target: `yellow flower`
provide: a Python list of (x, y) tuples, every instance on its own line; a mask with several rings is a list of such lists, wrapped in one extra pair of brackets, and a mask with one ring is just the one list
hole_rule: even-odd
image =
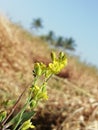
[(31, 87), (32, 90), (31, 91), (33, 92), (34, 98), (39, 91), (40, 91), (40, 87), (36, 85), (34, 85), (32, 89)]
[(40, 92), (38, 95), (38, 99), (41, 99), (48, 100), (47, 91), (43, 92)]
[(30, 120), (26, 120), (28, 121), (25, 121), (21, 127), (21, 130), (28, 130), (30, 128), (35, 128), (34, 124), (33, 126)]
[(50, 63), (49, 65), (49, 69), (55, 74), (59, 72), (60, 71), (60, 67), (58, 62), (56, 61), (53, 62), (55, 63)]
[[(49, 72), (48, 73), (51, 72), (49, 73), (55, 74), (59, 73), (67, 64), (67, 59), (64, 53), (62, 52), (59, 53), (59, 57), (57, 60), (55, 53), (51, 52), (53, 53), (51, 53), (52, 63), (49, 64), (48, 69)], [(49, 70), (50, 70), (51, 71), (49, 71)]]
[(42, 96), (44, 100), (48, 100), (48, 97), (47, 92), (44, 92), (42, 95)]

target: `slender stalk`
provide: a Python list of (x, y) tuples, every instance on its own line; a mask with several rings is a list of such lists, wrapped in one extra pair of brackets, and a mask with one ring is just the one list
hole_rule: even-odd
[(21, 95), (19, 97), (15, 104), (12, 108), (10, 112), (3, 122), (2, 121), (2, 125), (4, 125), (13, 113), (15, 110), (18, 104), (18, 103), (25, 92), (27, 88), (25, 88)]
[(54, 74), (51, 74), (46, 80), (45, 78), (45, 82), (49, 82), (48, 81), (52, 76)]
[[(12, 130), (16, 130), (20, 123), (22, 118), (23, 114), (25, 111), (28, 105), (30, 105), (31, 95), (32, 97), (32, 92), (30, 92), (29, 96), (26, 103), (20, 112), (20, 115), (17, 123), (14, 129)], [(17, 115), (16, 114), (16, 116), (17, 116)], [(15, 117), (14, 116), (14, 118), (15, 118)], [(13, 119), (12, 118), (12, 120), (13, 120)]]
[(20, 115), (17, 123), (14, 129), (12, 130), (16, 130), (20, 123), (22, 118), (22, 116), (28, 104), (28, 100), (24, 107), (20, 113)]

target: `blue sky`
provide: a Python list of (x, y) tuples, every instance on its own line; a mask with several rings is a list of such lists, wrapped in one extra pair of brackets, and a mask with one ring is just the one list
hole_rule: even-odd
[(64, 37), (72, 37), (74, 38), (77, 45), (76, 52), (81, 58), (87, 62), (95, 65), (98, 66), (98, 57), (97, 59), (98, 53), (98, 0), (27, 0), (0, 0), (0, 12), (7, 15), (9, 17), (14, 21), (16, 22), (20, 22), (24, 27), (28, 29), (30, 28), (30, 24), (34, 18), (38, 18), (38, 17), (42, 18), (44, 27), (43, 32), (48, 32), (49, 30), (53, 30), (56, 34), (58, 36), (60, 35)]

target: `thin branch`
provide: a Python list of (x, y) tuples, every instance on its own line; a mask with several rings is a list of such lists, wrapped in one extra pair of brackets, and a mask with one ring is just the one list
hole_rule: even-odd
[(26, 87), (18, 98), (16, 102), (12, 108), (7, 116), (1, 124), (3, 127), (4, 125), (13, 113), (17, 107), (17, 106), (23, 95), (31, 83), (29, 83), (28, 87)]

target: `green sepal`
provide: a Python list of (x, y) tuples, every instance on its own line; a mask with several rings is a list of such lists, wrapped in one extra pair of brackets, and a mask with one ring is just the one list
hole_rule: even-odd
[(1, 113), (0, 111), (0, 122), (1, 122), (6, 118), (7, 114), (7, 112), (6, 111), (2, 111)]

